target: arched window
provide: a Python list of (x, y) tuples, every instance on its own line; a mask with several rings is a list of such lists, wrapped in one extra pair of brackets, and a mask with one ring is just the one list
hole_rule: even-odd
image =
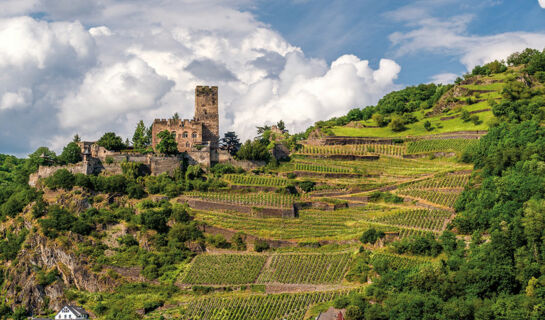
[(171, 131), (172, 136), (175, 137), (176, 137), (176, 131)]
[(192, 137), (193, 139), (197, 138), (197, 133), (195, 132), (192, 133)]
[(207, 110), (205, 109), (203, 109), (203, 113), (206, 115), (207, 114)]
[(183, 132), (183, 138), (187, 138), (188, 137), (188, 133), (187, 132)]
[(186, 147), (190, 148), (188, 147), (190, 147), (190, 143), (188, 142), (186, 142)]

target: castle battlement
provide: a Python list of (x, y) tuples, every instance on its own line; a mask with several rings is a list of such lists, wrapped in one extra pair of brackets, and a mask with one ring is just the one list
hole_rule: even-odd
[(180, 152), (186, 152), (193, 151), (196, 146), (207, 145), (212, 149), (218, 148), (219, 140), (219, 124), (218, 101), (218, 86), (197, 86), (195, 89), (195, 114), (193, 119), (155, 119), (152, 126), (152, 145), (154, 149), (160, 141), (157, 136), (159, 132), (167, 130), (174, 135)]

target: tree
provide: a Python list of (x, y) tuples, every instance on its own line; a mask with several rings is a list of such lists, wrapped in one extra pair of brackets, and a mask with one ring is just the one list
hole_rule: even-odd
[(122, 138), (118, 136), (113, 132), (106, 132), (97, 142), (97, 144), (107, 149), (108, 150), (115, 151), (119, 151), (125, 148), (125, 144), (123, 142)]
[(406, 130), (405, 123), (401, 117), (396, 116), (394, 117), (393, 117), (390, 123), (390, 127), (394, 132), (398, 132)]
[(82, 159), (81, 150), (79, 146), (76, 142), (71, 142), (66, 146), (65, 146), (60, 156), (61, 161), (65, 163), (76, 163), (81, 161)]
[(166, 154), (177, 154), (178, 152), (178, 146), (176, 141), (174, 135), (167, 130), (166, 130), (159, 132), (157, 136), (160, 140), (160, 141), (157, 145), (157, 150), (159, 153)]
[(73, 142), (81, 142), (81, 139), (78, 134), (75, 134), (74, 138), (73, 136)]
[(377, 126), (382, 127), (386, 126), (388, 123), (382, 114), (376, 113), (372, 115), (372, 118), (374, 122), (375, 122)]
[(179, 120), (180, 118), (179, 114), (176, 112), (175, 112), (171, 119), (174, 120)]
[(220, 140), (220, 147), (223, 149), (228, 151), (231, 155), (235, 155), (238, 151), (240, 149), (241, 145), (240, 141), (235, 132), (226, 132), (224, 136), (225, 137)]
[(147, 134), (147, 129), (144, 124), (145, 123), (141, 120), (140, 120), (137, 125), (132, 139), (133, 147), (136, 149), (141, 149), (145, 148), (150, 145), (151, 141), (149, 138), (150, 138)]
[(270, 154), (265, 145), (259, 140), (255, 140), (253, 141), (247, 140), (237, 153), (237, 156), (239, 159), (246, 160), (268, 161), (270, 158)]
[(282, 131), (283, 133), (288, 131), (286, 130), (285, 125), (285, 124), (283, 120), (279, 120), (281, 121), (278, 121), (276, 125), (278, 129)]
[(424, 123), (424, 128), (428, 131), (432, 131), (433, 129), (431, 122), (428, 120), (427, 119)]

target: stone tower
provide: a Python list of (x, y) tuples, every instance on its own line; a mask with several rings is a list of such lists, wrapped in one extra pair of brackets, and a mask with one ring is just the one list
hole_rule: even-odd
[(218, 100), (218, 86), (197, 86), (195, 90), (195, 120), (203, 123), (202, 136), (202, 142), (208, 142), (212, 148), (218, 147), (219, 139), (219, 123)]

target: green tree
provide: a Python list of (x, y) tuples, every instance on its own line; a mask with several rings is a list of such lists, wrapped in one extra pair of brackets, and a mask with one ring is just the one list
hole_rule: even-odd
[(75, 142), (71, 142), (66, 146), (65, 146), (59, 158), (62, 162), (67, 163), (76, 163), (81, 161), (82, 159), (81, 150), (77, 143)]
[(81, 140), (80, 136), (76, 133), (73, 138), (73, 142), (77, 142), (75, 143), (81, 142)]
[(119, 151), (125, 148), (125, 144), (123, 142), (122, 138), (118, 136), (113, 132), (106, 132), (97, 142), (97, 144), (107, 149), (108, 150), (115, 151)]
[(145, 148), (149, 146), (151, 142), (150, 138), (147, 133), (147, 129), (144, 124), (145, 123), (141, 120), (140, 120), (137, 125), (132, 139), (133, 147), (136, 149), (141, 149)]
[(237, 158), (244, 160), (259, 160), (268, 161), (271, 155), (264, 144), (259, 140), (255, 140), (253, 141), (247, 140), (241, 147), (237, 154)]
[(391, 131), (398, 132), (406, 130), (405, 123), (405, 122), (401, 117), (395, 116), (394, 116), (391, 121), (390, 124)]
[(178, 153), (178, 146), (176, 141), (174, 135), (167, 130), (165, 130), (158, 133), (157, 136), (160, 140), (160, 141), (157, 145), (157, 151), (160, 153), (169, 155)]
[(241, 145), (240, 141), (236, 134), (237, 133), (230, 131), (232, 132), (226, 132), (224, 136), (220, 141), (220, 147), (223, 149), (228, 151), (231, 155), (235, 155), (238, 151), (240, 149)]

